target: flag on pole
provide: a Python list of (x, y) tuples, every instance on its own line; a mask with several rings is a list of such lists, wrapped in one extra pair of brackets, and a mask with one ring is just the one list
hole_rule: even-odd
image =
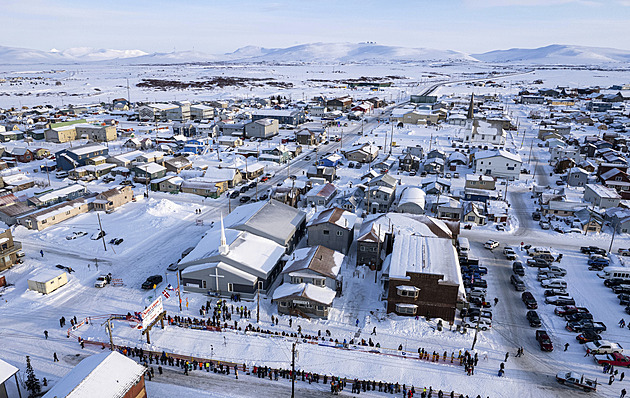
[(166, 289), (170, 291), (174, 291), (175, 290), (174, 287), (170, 284), (169, 283), (166, 287)]
[(170, 295), (167, 290), (168, 289), (164, 289), (161, 293), (167, 300), (170, 296)]

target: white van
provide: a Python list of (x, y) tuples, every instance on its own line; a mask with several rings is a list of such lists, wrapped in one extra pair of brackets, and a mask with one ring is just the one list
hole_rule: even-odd
[(457, 241), (458, 242), (459, 254), (462, 256), (468, 256), (470, 249), (470, 247), (468, 239), (464, 237), (459, 237)]
[(626, 279), (630, 280), (630, 268), (622, 267), (607, 267), (607, 268), (597, 273), (598, 277), (605, 279), (610, 279), (615, 278)]

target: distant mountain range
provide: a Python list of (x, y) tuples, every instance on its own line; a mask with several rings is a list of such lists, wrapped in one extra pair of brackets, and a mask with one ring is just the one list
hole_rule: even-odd
[(386, 63), (447, 61), (532, 64), (593, 64), (630, 62), (630, 51), (617, 49), (566, 45), (553, 45), (532, 49), (515, 48), (507, 50), (499, 50), (478, 54), (468, 54), (456, 51), (380, 45), (371, 43), (312, 43), (283, 48), (266, 48), (251, 46), (241, 48), (231, 53), (217, 55), (193, 51), (179, 51), (167, 53), (149, 53), (139, 50), (123, 50), (83, 48), (73, 48), (61, 51), (55, 50), (47, 51), (0, 46), (0, 64), (55, 64), (97, 62), (112, 62), (131, 64), (169, 64), (199, 62), (270, 63)]

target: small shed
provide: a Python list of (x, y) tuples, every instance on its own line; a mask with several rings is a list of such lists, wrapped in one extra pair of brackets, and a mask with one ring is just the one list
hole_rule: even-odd
[(29, 289), (43, 294), (47, 294), (52, 292), (66, 284), (68, 282), (67, 273), (62, 270), (46, 270), (28, 280), (28, 285)]

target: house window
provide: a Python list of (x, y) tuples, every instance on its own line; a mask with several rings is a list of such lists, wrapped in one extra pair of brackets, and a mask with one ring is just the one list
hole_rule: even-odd
[(227, 287), (228, 292), (233, 292), (233, 284), (231, 283), (229, 283), (228, 282)]
[(417, 310), (417, 306), (414, 305), (396, 304), (396, 312), (403, 314), (415, 315)]
[(343, 231), (337, 231), (336, 234), (338, 236), (343, 236)]
[(324, 311), (324, 306), (320, 305), (318, 305), (317, 308), (318, 311)]
[(299, 277), (293, 277), (293, 282), (291, 283), (298, 284), (303, 283), (303, 278)]
[(328, 230), (323, 230), (323, 235), (329, 235), (330, 233), (330, 231)]
[(284, 301), (280, 301), (279, 303), (280, 307), (286, 307), (287, 305), (288, 304)]
[(364, 251), (362, 252), (366, 251), (366, 247), (365, 246), (361, 246), (360, 249), (360, 251)]
[(473, 216), (468, 216), (467, 219), (467, 221), (474, 221), (475, 219), (475, 217)]

